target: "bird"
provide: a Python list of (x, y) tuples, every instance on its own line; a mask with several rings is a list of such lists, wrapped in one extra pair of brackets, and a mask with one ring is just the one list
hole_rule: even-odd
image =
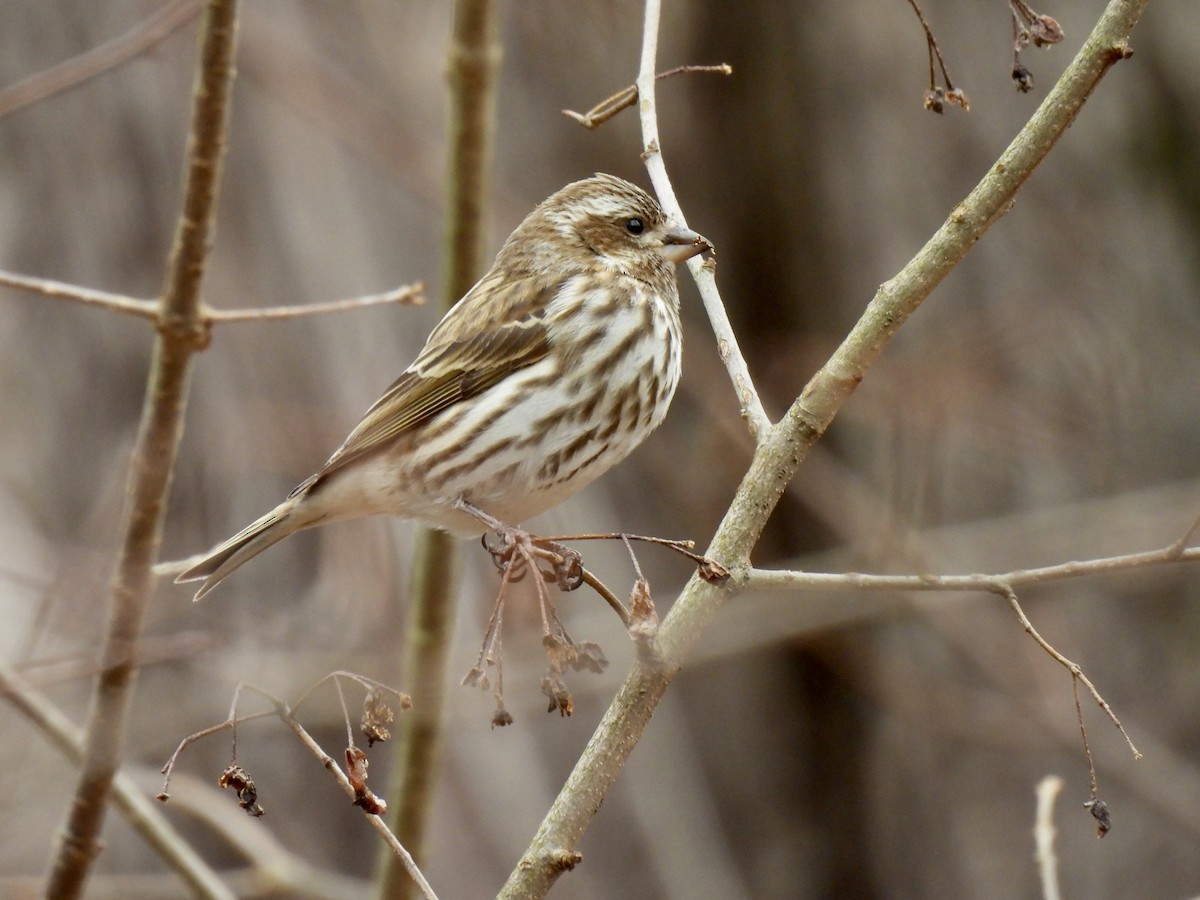
[(533, 209), (504, 242), (488, 272), (444, 315), (413, 362), (369, 409), (328, 461), (272, 510), (198, 558), (188, 560), (175, 582), (203, 581), (193, 599), (200, 600), (232, 572), (274, 544), (299, 531), (340, 520), (376, 514), (399, 516), (467, 538), (514, 525), (560, 504), (624, 459), (663, 421), (681, 377), (681, 321), (675, 264), (714, 248), (704, 236), (671, 221), (647, 192), (622, 178), (600, 173), (564, 186)]

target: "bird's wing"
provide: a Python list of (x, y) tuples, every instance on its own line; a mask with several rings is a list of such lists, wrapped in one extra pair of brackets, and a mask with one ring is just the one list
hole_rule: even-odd
[(321, 470), (295, 490), (297, 494), (356, 460), (389, 446), (397, 437), (427, 422), (448, 408), (490, 388), (509, 375), (544, 358), (550, 349), (544, 319), (545, 308), (564, 287), (565, 282), (549, 283), (532, 275), (515, 279), (511, 277), (487, 276), (473, 287), (436, 328), (415, 361), (376, 402)]

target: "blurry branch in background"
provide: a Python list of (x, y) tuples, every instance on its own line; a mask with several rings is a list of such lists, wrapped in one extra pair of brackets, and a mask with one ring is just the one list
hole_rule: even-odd
[[(817, 442), (900, 327), (998, 219), (1011, 208), (1014, 197), (1067, 129), (1111, 65), (1132, 55), (1127, 40), (1147, 0), (1112, 0), (1064, 75), (994, 165), (919, 252), (895, 277), (882, 285), (856, 325), (778, 423), (769, 426), (746, 375), (737, 373), (726, 359), (746, 416), (755, 430), (759, 447), (706, 554), (734, 570), (749, 568), (749, 557), (770, 515), (809, 450)], [(510, 875), (501, 897), (543, 897), (560, 875), (579, 862), (578, 847), (583, 834), (640, 737), (658, 703), (697, 638), (723, 604), (738, 593), (736, 580), (719, 589), (694, 575), (676, 601), (657, 633), (657, 659), (638, 658), (523, 856)], [(662, 159), (656, 124), (654, 77), (661, 0), (647, 0), (640, 72), (638, 80), (646, 162), (659, 199), (669, 216), (683, 220)], [(690, 265), (709, 308), (704, 283), (713, 277), (707, 266)], [(724, 315), (709, 310), (721, 344)]]
[(1057, 869), (1057, 858), (1054, 846), (1056, 831), (1053, 818), (1055, 805), (1064, 785), (1063, 778), (1051, 775), (1041, 779), (1036, 790), (1036, 816), (1033, 830), (1036, 850), (1035, 857), (1038, 867), (1043, 900), (1059, 900), (1060, 896)]
[(196, 16), (203, 5), (203, 0), (176, 0), (163, 6), (121, 36), (0, 90), (0, 118), (69, 89), (124, 63), (152, 49)]
[[(214, 309), (201, 302), (197, 314), (200, 325), (206, 329), (216, 323), (225, 323), (272, 320), (356, 310), (375, 305), (392, 304), (420, 305), (424, 303), (424, 285), (418, 282), (381, 293), (314, 304), (235, 310), (222, 310)], [(139, 299), (50, 280), (15, 274), (0, 270), (0, 285), (56, 299), (66, 300), (139, 317), (157, 323), (161, 315), (160, 301)]]
[[(497, 73), (501, 54), (494, 0), (456, 0), (447, 52), (448, 110), (448, 153), (446, 169), (446, 219), (443, 240), (443, 293), (439, 307), (447, 311), (472, 287), (482, 271), (495, 137)], [(398, 798), (391, 819), (393, 830), (419, 861), (424, 859), (424, 845), (440, 754), (447, 661), (455, 619), (458, 564), (456, 539), (444, 531), (420, 528), (416, 544), (404, 640), (402, 684), (417, 698), (416, 708), (399, 723), (390, 796)], [(377, 862), (378, 897), (390, 899), (412, 896), (413, 883), (396, 864), (397, 856), (383, 853)]]
[[(117, 772), (111, 787), (113, 802), (129, 824), (155, 852), (163, 862), (179, 876), (198, 897), (214, 900), (233, 900), (234, 894), (223, 883), (221, 879), (180, 835), (129, 776)], [(49, 742), (77, 766), (82, 764), (84, 756), (84, 741), (82, 731), (45, 695), (40, 693), (16, 673), (0, 665), (0, 696), (17, 709), (47, 737)]]
[(183, 202), (161, 299), (155, 341), (141, 419), (129, 471), (122, 539), (102, 643), (102, 661), (89, 704), (81, 773), (47, 880), (46, 895), (67, 899), (80, 896), (101, 846), (99, 839), (114, 779), (121, 761), (131, 713), (137, 670), (136, 650), (149, 604), (153, 582), (151, 568), (158, 553), (171, 476), (183, 430), (183, 419), (192, 355), (204, 346), (207, 333), (200, 319), (200, 292), (209, 250), (226, 136), (236, 41), (236, 3), (232, 0), (211, 0), (203, 19), (187, 155)]
[[(592, 107), (588, 112), (583, 114), (570, 110), (563, 110), (562, 113), (590, 130), (594, 130), (625, 109), (634, 105), (638, 96), (637, 84), (626, 87)], [(664, 79), (681, 74), (708, 73), (731, 75), (733, 71), (730, 65), (723, 63), (715, 65), (685, 65), (661, 72), (655, 76), (656, 80)]]

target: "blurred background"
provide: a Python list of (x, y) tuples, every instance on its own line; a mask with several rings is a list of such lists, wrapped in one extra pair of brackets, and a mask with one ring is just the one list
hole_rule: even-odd
[[(1067, 896), (1182, 897), (1200, 894), (1200, 595), (1195, 567), (1172, 566), (1043, 586), (1020, 595), (1038, 630), (1093, 678), (1146, 756), (1136, 764), (1120, 735), (1085, 697), (1084, 716), (1114, 831), (1097, 842), (1069, 674), (1033, 644), (1000, 598), (978, 595), (810, 594), (740, 597), (724, 609), (675, 683), (580, 846), (585, 862), (556, 885), (560, 897), (1005, 897), (1037, 895), (1032, 836), (1035, 784), (1050, 772), (1067, 780), (1058, 813), (1060, 874)], [(989, 572), (1155, 548), (1177, 539), (1200, 509), (1200, 212), (1200, 21), (1190, 3), (1153, 2), (1133, 35), (1134, 57), (1111, 72), (1014, 206), (906, 325), (803, 466), (754, 555), (756, 564), (828, 571)], [(1010, 81), (1012, 31), (1006, 5), (926, 0), (923, 7), (972, 111), (925, 112), (926, 47), (919, 24), (904, 0), (779, 4), (667, 3), (659, 67), (729, 62), (735, 74), (685, 76), (659, 84), (664, 156), (689, 222), (719, 247), (719, 285), (770, 414), (779, 415), (854, 323), (876, 288), (910, 258), (1006, 146), (1080, 46), (1102, 3), (1055, 0), (1065, 44), (1023, 54), (1037, 87), (1019, 95)], [(447, 3), (257, 0), (244, 6), (230, 145), (205, 298), (219, 308), (315, 303), (422, 281), (438, 296), (445, 154)], [(82, 722), (115, 559), (127, 468), (152, 344), (146, 322), (3, 289), (0, 323), (0, 656)], [(398, 683), (413, 527), (370, 519), (291, 538), (241, 571), (199, 606), (188, 587), (161, 583), (150, 615), (128, 769), (153, 794), (159, 768), (183, 736), (224, 719), (241, 679), (289, 699), (335, 668)], [(147, 55), (0, 120), (0, 268), (148, 298), (160, 290), (179, 199), (197, 28), (192, 22)], [(432, 304), (221, 327), (197, 364), (162, 553), (168, 560), (201, 551), (268, 509), (322, 462), (418, 349), (439, 315)], [(572, 636), (601, 643), (613, 664), (603, 676), (574, 675), (575, 716), (546, 716), (536, 609), (516, 601), (505, 620), (506, 700), (516, 724), (492, 731), (488, 694), (452, 686), (426, 873), (443, 898), (491, 896), (520, 856), (635, 656), (619, 621), (586, 590), (559, 601)], [(605, 170), (648, 186), (631, 111), (590, 133), (559, 113), (585, 109), (634, 80), (642, 26), (639, 2), (533, 0), (500, 6), (501, 69), (490, 253), (533, 205), (566, 182)], [(363, 896), (380, 842), (319, 766), (278, 723), (263, 720), (239, 731), (239, 760), (255, 777), (268, 817), (252, 822), (214, 784), (230, 755), (226, 737), (210, 738), (183, 755), (166, 813), (216, 867), (244, 873), (248, 855), (321, 867), (337, 877), (304, 879), (313, 896)], [(624, 465), (533, 526), (543, 532), (622, 530), (708, 541), (752, 453), (693, 286), (684, 276), (685, 377), (667, 424)], [(10, 706), (0, 704), (0, 894), (42, 874), (76, 774)], [(0, 7), (0, 85), (12, 84), (123, 33), (162, 5), (143, 1), (6, 0)], [(113, 812), (89, 896), (183, 896), (183, 889)], [(466, 543), (450, 682), (472, 666), (497, 583), (489, 559)], [(336, 694), (327, 686), (302, 708), (301, 719), (336, 757), (345, 737)], [(691, 571), (674, 555), (643, 548), (638, 556), (663, 611)], [(634, 577), (622, 548), (586, 546), (588, 564), (621, 593)], [(387, 797), (388, 747), (372, 750), (371, 786)]]

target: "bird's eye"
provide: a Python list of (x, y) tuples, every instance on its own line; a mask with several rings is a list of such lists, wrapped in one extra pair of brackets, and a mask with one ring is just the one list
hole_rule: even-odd
[(626, 220), (625, 225), (626, 230), (633, 235), (640, 235), (644, 230), (644, 223), (642, 219), (637, 217), (633, 217)]

